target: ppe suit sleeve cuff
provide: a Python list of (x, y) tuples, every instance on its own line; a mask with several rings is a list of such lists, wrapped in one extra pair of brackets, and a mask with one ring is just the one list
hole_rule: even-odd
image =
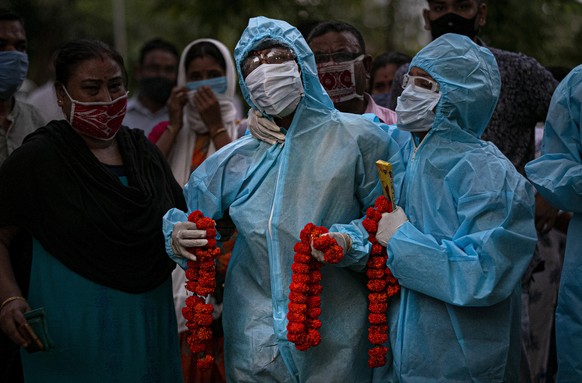
[(370, 244), (367, 240), (368, 234), (361, 224), (363, 218), (351, 222), (350, 224), (335, 224), (330, 229), (331, 232), (337, 232), (349, 235), (352, 241), (351, 248), (344, 256), (341, 262), (336, 266), (343, 267), (349, 267), (357, 271), (363, 271), (367, 263), (370, 249)]
[(409, 238), (413, 233), (417, 241), (424, 242), (424, 239), (419, 239), (425, 235), (422, 233), (413, 225), (408, 221), (406, 221), (399, 225), (398, 228), (390, 240), (394, 239), (394, 242), (389, 241), (386, 248), (387, 256), (387, 266), (391, 267), (398, 262), (398, 259), (395, 259), (395, 252), (394, 250), (397, 245), (396, 241), (397, 242)]
[(171, 259), (175, 262), (183, 269), (187, 269), (187, 259), (184, 258), (174, 253), (172, 247), (171, 241), (171, 237), (174, 225), (178, 222), (185, 222), (188, 218), (186, 214), (182, 211), (178, 209), (173, 208), (166, 213), (163, 218), (163, 231), (165, 242), (165, 248), (168, 255)]

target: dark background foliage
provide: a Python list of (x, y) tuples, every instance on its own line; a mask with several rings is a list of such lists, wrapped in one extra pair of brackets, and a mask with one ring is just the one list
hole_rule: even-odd
[[(151, 37), (163, 37), (175, 43), (180, 51), (188, 43), (196, 38), (207, 37), (217, 38), (233, 49), (250, 16), (262, 15), (285, 20), (306, 32), (318, 21), (332, 19), (342, 20), (353, 24), (361, 30), (368, 45), (368, 52), (374, 55), (390, 50), (397, 50), (413, 55), (430, 40), (430, 34), (422, 28), (421, 11), (427, 5), (424, 0), (229, 0), (1, 0), (2, 6), (12, 8), (24, 18), (29, 41), (30, 68), (28, 77), (39, 85), (50, 77), (50, 54), (65, 41), (74, 38), (98, 38), (116, 47), (125, 56), (130, 74), (135, 65), (141, 44)], [(525, 53), (538, 59), (543, 65), (574, 67), (582, 62), (582, 51), (580, 43), (582, 36), (582, 4), (577, 0), (498, 0), (488, 2), (489, 11), (487, 23), (480, 36), (491, 46)]]

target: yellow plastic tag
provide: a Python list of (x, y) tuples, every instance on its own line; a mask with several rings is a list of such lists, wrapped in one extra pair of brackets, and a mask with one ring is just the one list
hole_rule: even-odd
[(378, 160), (376, 164), (378, 170), (379, 176), (383, 191), (383, 195), (394, 205), (395, 201), (394, 188), (394, 184), (392, 172), (392, 166), (389, 162)]

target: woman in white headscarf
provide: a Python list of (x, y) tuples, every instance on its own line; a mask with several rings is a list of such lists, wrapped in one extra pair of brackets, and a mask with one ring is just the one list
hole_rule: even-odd
[[(161, 123), (152, 130), (148, 138), (157, 145), (168, 160), (175, 178), (181, 186), (185, 185), (191, 174), (203, 161), (217, 150), (236, 139), (238, 125), (235, 92), (237, 81), (232, 55), (222, 42), (211, 39), (198, 39), (189, 44), (183, 51), (180, 61), (177, 86), (173, 90), (168, 103), (170, 121)], [(215, 307), (215, 320), (213, 326), (214, 340), (207, 352), (215, 357), (215, 365), (209, 372), (196, 369), (195, 359), (191, 354), (187, 341), (188, 332), (182, 312), (187, 297), (184, 270), (176, 268), (172, 274), (175, 306), (179, 332), (184, 382), (222, 382), (225, 378), (224, 374), (221, 318), (222, 304), (222, 291), (219, 287), (211, 300)], [(217, 260), (217, 287), (222, 285), (219, 280), (223, 279), (236, 236), (236, 232), (228, 241), (221, 243), (221, 254)]]
[(168, 103), (170, 121), (158, 124), (148, 138), (157, 145), (167, 158), (175, 177), (180, 185), (185, 185), (192, 171), (206, 158), (219, 149), (237, 138), (238, 115), (236, 107), (235, 88), (237, 82), (232, 55), (225, 45), (214, 39), (198, 39), (187, 45), (181, 56), (177, 84), (173, 90)]

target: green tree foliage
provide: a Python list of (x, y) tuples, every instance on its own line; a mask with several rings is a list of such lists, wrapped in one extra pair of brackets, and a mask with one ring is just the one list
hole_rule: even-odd
[(2, 6), (12, 9), (24, 19), (28, 40), (28, 49), (30, 60), (29, 77), (39, 84), (47, 79), (51, 75), (50, 62), (52, 53), (65, 41), (75, 38), (98, 38), (109, 43), (113, 43), (113, 32), (111, 26), (111, 17), (110, 2), (105, 3), (109, 9), (103, 10), (103, 2), (99, 1), (51, 0), (11, 0)]
[(547, 66), (566, 66), (571, 68), (582, 63), (582, 53), (579, 42), (582, 35), (582, 5), (579, 1), (571, 0), (530, 0), (526, 2), (518, 0), (506, 0), (502, 1), (488, 1), (489, 10), (487, 23), (481, 35), (490, 45), (504, 49), (524, 53), (534, 57)]
[[(375, 55), (388, 50), (397, 50), (413, 55), (430, 40), (430, 34), (423, 29), (421, 13), (426, 4), (426, 0), (228, 0), (2, 0), (25, 19), (28, 36), (31, 67), (29, 75), (38, 84), (49, 76), (48, 63), (52, 50), (67, 40), (73, 38), (98, 38), (114, 46), (113, 1), (119, 1), (125, 10), (125, 28), (127, 39), (127, 65), (130, 75), (136, 63), (141, 44), (151, 37), (163, 37), (175, 43), (180, 50), (193, 39), (205, 37), (217, 38), (233, 49), (250, 17), (261, 15), (286, 20), (306, 33), (317, 21), (333, 19), (349, 22), (361, 30), (366, 40), (368, 52)], [(489, 2), (489, 13), (486, 26), (481, 33), (482, 38), (492, 46), (525, 53), (536, 58), (544, 65), (559, 65), (572, 67), (582, 62), (582, 51), (578, 48), (582, 33), (582, 0), (501, 0)]]

